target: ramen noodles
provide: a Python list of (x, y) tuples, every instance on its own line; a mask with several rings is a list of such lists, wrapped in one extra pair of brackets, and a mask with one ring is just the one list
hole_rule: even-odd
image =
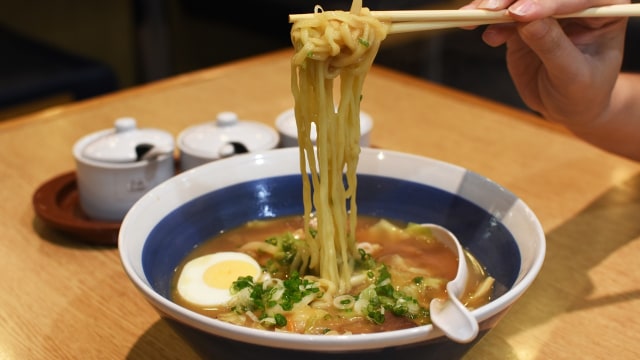
[[(300, 165), (302, 174), (310, 173), (310, 177), (303, 176), (303, 195), (306, 224), (314, 211), (317, 221), (317, 236), (311, 236), (309, 226), (305, 225), (307, 243), (298, 251), (294, 266), (302, 273), (307, 273), (307, 268), (337, 285), (341, 293), (349, 290), (354, 257), (358, 256), (353, 236), (357, 217), (356, 194), (356, 171), (360, 149), (359, 145), (360, 131), (360, 104), (364, 80), (374, 60), (381, 42), (386, 36), (387, 26), (369, 15), (369, 10), (354, 2), (350, 12), (338, 11), (323, 12), (318, 6), (312, 19), (297, 21), (292, 25), (291, 36), (295, 51), (292, 61), (291, 75), (300, 152)], [(310, 133), (313, 123), (317, 134), (315, 149)], [(334, 84), (334, 80), (339, 80), (339, 85)], [(334, 93), (334, 86), (340, 90)], [(346, 176), (346, 186), (342, 178)], [(347, 210), (346, 201), (350, 204)]]
[[(295, 49), (291, 64), (291, 82), (298, 133), (304, 213), (299, 216), (250, 222), (239, 228), (229, 230), (198, 247), (176, 270), (172, 297), (176, 302), (201, 313), (235, 324), (270, 330), (309, 334), (348, 334), (377, 332), (430, 324), (429, 303), (434, 298), (447, 298), (445, 284), (456, 276), (458, 256), (435, 239), (428, 229), (420, 225), (358, 215), (356, 195), (360, 129), (359, 113), (364, 79), (387, 32), (388, 26), (372, 17), (359, 1), (354, 1), (351, 11), (323, 11), (317, 6), (313, 18), (294, 22), (290, 35)], [(463, 301), (472, 308), (489, 302), (493, 281), (479, 266), (470, 266), (473, 270)], [(316, 146), (311, 139), (311, 126), (316, 128)], [(468, 252), (466, 260), (477, 263)]]

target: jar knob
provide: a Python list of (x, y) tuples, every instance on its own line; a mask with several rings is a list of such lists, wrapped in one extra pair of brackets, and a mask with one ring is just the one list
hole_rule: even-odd
[(133, 130), (137, 128), (137, 123), (135, 118), (131, 117), (122, 117), (115, 120), (115, 128), (117, 133), (120, 133)]
[(236, 113), (228, 111), (224, 111), (226, 112), (220, 112), (217, 116), (216, 122), (217, 126), (222, 127), (230, 126), (236, 124), (238, 121), (238, 116)]

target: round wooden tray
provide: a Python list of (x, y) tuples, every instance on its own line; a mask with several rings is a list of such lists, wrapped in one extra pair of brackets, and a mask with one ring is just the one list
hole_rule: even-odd
[(90, 219), (82, 210), (80, 206), (75, 171), (71, 171), (57, 176), (42, 184), (35, 192), (33, 196), (33, 204), (36, 214), (49, 226), (60, 231), (71, 234), (76, 238), (87, 243), (103, 245), (116, 245), (121, 222), (107, 222)]

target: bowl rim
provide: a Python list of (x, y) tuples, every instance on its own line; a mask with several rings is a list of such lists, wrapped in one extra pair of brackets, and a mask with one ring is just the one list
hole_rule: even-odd
[[(151, 286), (145, 276), (140, 262), (144, 244), (155, 223), (167, 215), (168, 211), (158, 215), (154, 218), (145, 216), (146, 207), (170, 196), (169, 201), (179, 205), (207, 193), (206, 185), (211, 189), (239, 182), (225, 179), (234, 177), (229, 173), (248, 164), (262, 166), (278, 159), (275, 163), (284, 166), (284, 170), (274, 166), (261, 167), (260, 175), (251, 174), (240, 182), (261, 178), (295, 173), (288, 169), (294, 166), (299, 175), (298, 148), (279, 148), (265, 151), (239, 155), (199, 166), (179, 174), (152, 189), (134, 204), (123, 220), (118, 237), (118, 248), (122, 265), (127, 275), (135, 286), (160, 313), (208, 333), (230, 339), (257, 345), (295, 350), (305, 350), (326, 352), (371, 350), (417, 343), (443, 336), (440, 330), (429, 325), (380, 333), (356, 335), (339, 335), (333, 336), (292, 334), (253, 329), (231, 324), (205, 316), (177, 305), (156, 292)], [(532, 237), (536, 239), (533, 249), (533, 255), (526, 272), (519, 275), (512, 287), (502, 295), (487, 304), (472, 310), (472, 314), (481, 322), (501, 313), (520, 297), (531, 284), (541, 269), (546, 251), (546, 240), (541, 224), (533, 212), (521, 199), (515, 197), (511, 208), (524, 214)], [(409, 153), (369, 148), (363, 148), (359, 160), (367, 159), (373, 168), (358, 173), (368, 174), (378, 172), (378, 159), (385, 165), (399, 161), (422, 162), (459, 177), (458, 181), (452, 181), (444, 175), (436, 180), (444, 190), (454, 193), (465, 175), (471, 174), (484, 180), (508, 193), (506, 189), (488, 179), (459, 166), (439, 160)], [(133, 247), (127, 239), (131, 237), (130, 233), (141, 228), (147, 229), (143, 241), (137, 241)], [(219, 178), (208, 178), (207, 184), (198, 183), (197, 178), (215, 174), (222, 169), (227, 176)], [(177, 188), (187, 193), (178, 196), (175, 191), (167, 195), (167, 188)], [(279, 163), (283, 160), (295, 157), (294, 165)], [(510, 221), (507, 213), (504, 221)]]

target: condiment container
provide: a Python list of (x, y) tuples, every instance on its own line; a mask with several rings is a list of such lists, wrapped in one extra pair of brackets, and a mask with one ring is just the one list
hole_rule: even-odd
[[(280, 135), (280, 147), (294, 147), (298, 146), (298, 138), (297, 127), (294, 109), (288, 109), (277, 116), (275, 123), (276, 128)], [(361, 111), (360, 114), (360, 129), (361, 135), (359, 144), (363, 147), (368, 147), (370, 143), (370, 135), (373, 125), (373, 121), (370, 115)], [(317, 135), (316, 133), (315, 124), (312, 124), (311, 132), (310, 135), (313, 143), (315, 144)]]
[(136, 120), (130, 117), (124, 117), (116, 120), (113, 128), (100, 131), (84, 136), (75, 143), (73, 150), (76, 166), (77, 180), (81, 209), (92, 219), (104, 221), (121, 221), (131, 206), (146, 192), (175, 174), (174, 159), (174, 137), (169, 133), (158, 129), (148, 128), (138, 128)]
[(277, 147), (279, 140), (279, 133), (271, 127), (259, 122), (239, 119), (236, 113), (227, 111), (218, 114), (215, 121), (211, 121), (186, 128), (178, 135), (177, 142), (180, 153), (180, 167), (182, 171), (213, 161), (241, 153), (269, 150)]

